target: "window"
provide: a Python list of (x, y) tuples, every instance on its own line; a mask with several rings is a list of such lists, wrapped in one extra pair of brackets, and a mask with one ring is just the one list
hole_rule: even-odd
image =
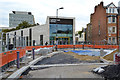
[(112, 22), (115, 23), (116, 21), (115, 22), (116, 18), (114, 17), (112, 17)]
[(112, 27), (112, 32), (115, 33), (116, 33), (115, 27)]
[(108, 13), (108, 9), (106, 9), (106, 13)]
[(113, 33), (111, 34), (116, 33), (116, 27), (108, 27), (108, 33)]
[(21, 43), (20, 40), (20, 36), (19, 39), (19, 46), (21, 46), (20, 43)]
[(114, 13), (115, 11), (113, 7), (112, 11), (113, 10), (112, 12)]
[(108, 23), (111, 23), (111, 17), (108, 17)]
[(108, 42), (110, 45), (111, 41), (111, 37), (108, 38)]
[(111, 8), (109, 8), (109, 13), (111, 13)]
[(116, 40), (114, 36), (112, 39), (112, 43), (115, 44), (116, 42)]
[(108, 23), (116, 23), (116, 17), (108, 17)]
[(81, 38), (83, 38), (83, 34), (81, 34)]
[(108, 10), (108, 13), (116, 13), (116, 8), (108, 8), (109, 12)]
[(112, 27), (108, 27), (108, 33), (112, 33)]
[(28, 39), (29, 40), (28, 36), (27, 35), (26, 40), (26, 46), (30, 46), (28, 45), (29, 43)]
[(43, 45), (43, 35), (40, 35), (40, 45)]

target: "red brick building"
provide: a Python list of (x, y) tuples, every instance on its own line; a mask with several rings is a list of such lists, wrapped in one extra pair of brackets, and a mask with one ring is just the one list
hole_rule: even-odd
[[(118, 36), (117, 34), (118, 38), (118, 44), (120, 44), (120, 7), (118, 7), (118, 14), (117, 21), (118, 19), (118, 24), (117, 27), (118, 25), (117, 30)], [(119, 6), (120, 6), (120, 5), (119, 4)]]
[(91, 36), (92, 40), (93, 42), (94, 40), (95, 44), (117, 44), (117, 35), (118, 35), (117, 31), (118, 27), (117, 28), (118, 24), (117, 16), (118, 14), (117, 7), (112, 3), (111, 3), (106, 6), (105, 7), (103, 2), (101, 2), (101, 3), (96, 6), (95, 7), (94, 12), (95, 13), (91, 14), (91, 22), (90, 22), (92, 25), (92, 32), (91, 30), (92, 34), (91, 32), (92, 38)]

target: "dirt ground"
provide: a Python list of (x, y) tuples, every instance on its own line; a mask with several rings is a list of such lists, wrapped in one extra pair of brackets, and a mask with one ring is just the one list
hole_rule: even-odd
[(93, 56), (83, 55), (79, 55), (73, 52), (64, 52), (64, 54), (68, 54), (74, 56), (74, 58), (81, 60), (90, 61), (96, 60), (100, 60), (100, 57), (98, 56)]
[(119, 50), (116, 50), (112, 52), (112, 53), (105, 56), (103, 58), (109, 61), (113, 61), (113, 58), (114, 54)]

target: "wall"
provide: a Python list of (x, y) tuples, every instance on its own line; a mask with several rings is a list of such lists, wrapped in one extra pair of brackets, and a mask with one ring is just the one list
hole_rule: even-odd
[(40, 35), (43, 35), (43, 44), (44, 46), (46, 41), (47, 42), (49, 43), (49, 30), (47, 25), (40, 25), (42, 26), (38, 26), (31, 28), (33, 29), (32, 32), (33, 33), (32, 36), (32, 40), (36, 40), (36, 44), (40, 44)]
[(117, 43), (119, 44), (120, 38), (119, 40), (120, 34), (120, 16), (119, 14), (117, 18), (118, 20), (117, 27), (118, 25), (117, 30), (117, 37), (118, 35), (117, 39)]
[[(16, 39), (16, 43), (17, 47), (21, 47), (19, 45), (19, 38), (21, 35), (21, 31), (23, 31), (23, 37), (26, 37), (24, 38), (28, 37), (29, 39), (29, 29), (32, 29), (32, 40), (31, 44), (33, 44), (33, 40), (35, 40), (37, 45), (41, 44), (40, 43), (40, 35), (43, 35), (43, 44), (46, 44), (44, 43), (49, 41), (49, 31), (47, 25), (37, 25), (39, 26), (29, 27), (31, 28), (26, 28), (14, 31), (9, 32), (9, 37), (11, 41), (10, 41), (12, 45), (13, 43), (14, 34), (16, 31), (16, 36), (17, 34)], [(28, 38), (28, 47), (30, 45), (29, 40)], [(13, 35), (10, 35), (11, 34)]]
[[(107, 34), (106, 36), (107, 32), (106, 34), (107, 30), (107, 26), (106, 21), (107, 21), (106, 16), (106, 10), (103, 6), (103, 2), (102, 2), (96, 6), (95, 7), (95, 12), (92, 14), (91, 15), (92, 29), (92, 41), (95, 41), (95, 44), (99, 44), (99, 41), (104, 41), (102, 40), (107, 39)], [(99, 28), (99, 26), (100, 26), (100, 27)], [(99, 31), (100, 31), (100, 32), (99, 33)]]

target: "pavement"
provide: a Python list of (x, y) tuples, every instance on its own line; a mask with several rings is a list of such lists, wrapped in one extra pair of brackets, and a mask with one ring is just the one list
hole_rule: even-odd
[(25, 78), (103, 78), (100, 76), (92, 73), (91, 70), (94, 68), (99, 67), (102, 65), (100, 64), (101, 65), (97, 64), (99, 65), (93, 64), (89, 65), (76, 65), (68, 66), (56, 67), (52, 67), (36, 70), (32, 70), (26, 75), (28, 76), (22, 76)]

